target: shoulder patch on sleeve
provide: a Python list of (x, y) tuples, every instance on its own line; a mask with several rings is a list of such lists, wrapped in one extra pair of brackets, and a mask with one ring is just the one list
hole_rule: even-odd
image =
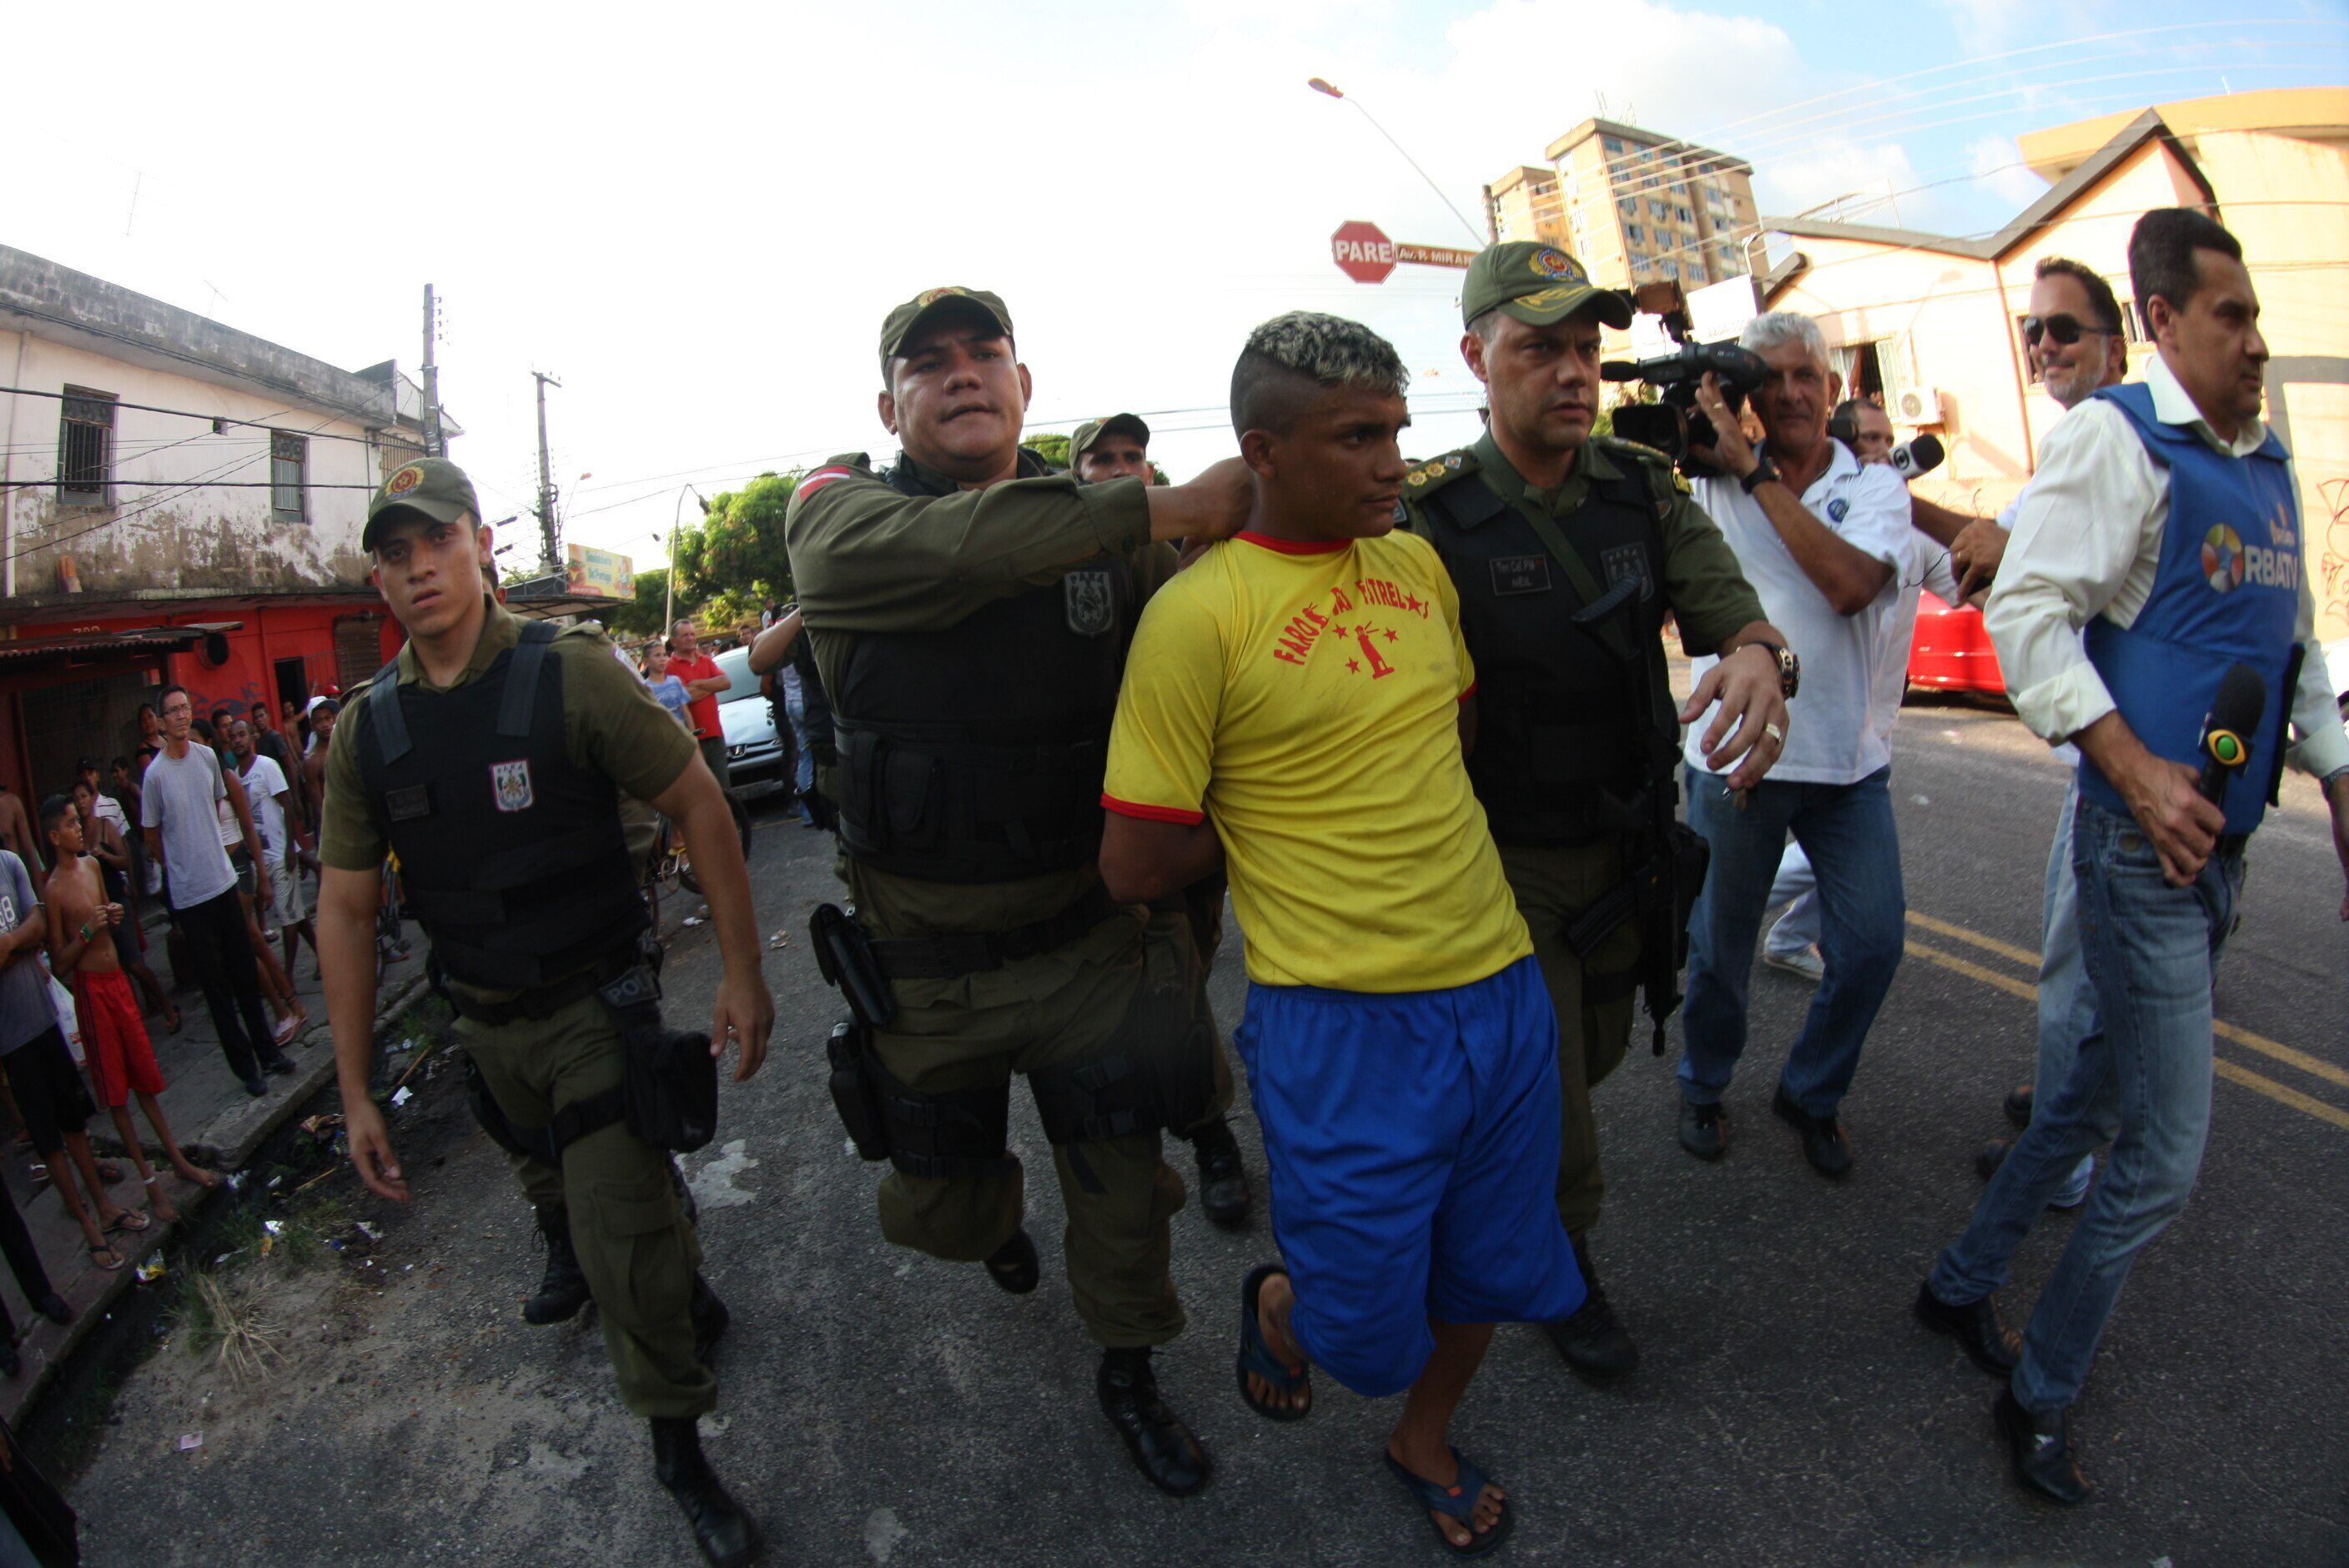
[(794, 505), (802, 502), (831, 484), (843, 480), (873, 477), (869, 456), (862, 452), (834, 455), (802, 477), (792, 493), (792, 501)]
[(1413, 465), (1402, 481), (1405, 502), (1415, 501), (1459, 478), (1476, 471), (1478, 463), (1473, 453), (1464, 449)]

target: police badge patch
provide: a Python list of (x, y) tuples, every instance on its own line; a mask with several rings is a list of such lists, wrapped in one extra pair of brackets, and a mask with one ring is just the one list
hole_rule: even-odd
[(491, 768), (496, 808), (502, 812), (512, 813), (529, 809), (535, 801), (527, 758), (493, 764)]
[(1103, 635), (1112, 630), (1114, 619), (1114, 603), (1110, 572), (1104, 570), (1073, 571), (1063, 578), (1064, 609), (1067, 626), (1076, 635), (1093, 637)]
[(1609, 587), (1625, 581), (1637, 581), (1640, 585), (1640, 597), (1643, 602), (1652, 597), (1653, 585), (1649, 573), (1644, 548), (1637, 543), (1607, 548), (1601, 554), (1601, 563)]

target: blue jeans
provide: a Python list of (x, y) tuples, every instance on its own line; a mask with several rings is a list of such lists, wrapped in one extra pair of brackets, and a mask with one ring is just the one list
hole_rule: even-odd
[(2155, 849), (2132, 819), (2082, 801), (2075, 816), (2072, 859), (2082, 951), (2104, 1029), (2082, 1037), (2071, 1071), (2054, 1095), (2038, 1094), (2033, 1119), (2001, 1164), (1963, 1235), (1940, 1257), (1930, 1284), (1935, 1295), (1953, 1305), (1981, 1300), (2006, 1284), (2013, 1254), (2053, 1194), (2099, 1136), (2093, 1120), (2100, 1104), (2116, 1107), (2119, 1127), (2107, 1167), (2033, 1312), (2012, 1386), (2017, 1401), (2036, 1413), (2066, 1408), (2075, 1400), (2133, 1259), (2182, 1211), (2196, 1179), (2209, 1125), (2212, 1066), (2211, 978), (2244, 879), (2241, 855), (2211, 858), (2190, 888), (2166, 883)]
[[(2052, 841), (2043, 903), (2043, 954), (2038, 980), (2038, 1047), (2033, 1092), (2033, 1105), (2051, 1102), (2061, 1088), (2085, 1042), (2100, 1033), (2094, 987), (2087, 976), (2080, 944), (2076, 880), (2073, 866), (2073, 825), (2080, 795), (2075, 769)], [(2109, 1083), (2087, 1108), (2087, 1125), (2099, 1144), (2110, 1142), (2119, 1126), (2116, 1088)], [(2093, 1175), (2094, 1153), (2083, 1154), (2059, 1197), (2084, 1192)]]
[(1720, 776), (1691, 769), (1688, 822), (1711, 844), (1712, 862), (1692, 917), (1682, 1057), (1677, 1069), (1682, 1093), (1692, 1104), (1718, 1104), (1746, 1044), (1748, 989), (1756, 941), (1789, 830), (1816, 870), (1825, 975), (1783, 1069), (1782, 1083), (1797, 1108), (1813, 1116), (1833, 1117), (1849, 1086), (1867, 1034), (1887, 994), (1903, 952), (1905, 907), (1897, 831), (1889, 796), (1889, 768), (1845, 786), (1766, 779), (1750, 791), (1746, 810), (1736, 810)]
[(804, 799), (813, 786), (814, 765), (810, 744), (803, 701), (786, 701), (786, 714), (795, 742), (794, 788), (799, 802), (798, 810), (804, 822), (813, 822), (812, 815)]

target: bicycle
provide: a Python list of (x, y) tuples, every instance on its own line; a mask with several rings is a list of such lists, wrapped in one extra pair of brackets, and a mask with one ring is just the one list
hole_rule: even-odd
[[(640, 875), (640, 886), (655, 932), (659, 932), (659, 906), (663, 885), (677, 885), (698, 897), (704, 892), (692, 869), (689, 853), (681, 831), (665, 814), (656, 813), (654, 840)], [(748, 859), (751, 839), (751, 823), (746, 807), (729, 790), (726, 799), (738, 832), (742, 853)]]

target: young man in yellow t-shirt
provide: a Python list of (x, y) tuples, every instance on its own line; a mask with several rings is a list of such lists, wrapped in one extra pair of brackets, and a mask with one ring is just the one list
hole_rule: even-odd
[(1464, 764), (1456, 713), (1474, 686), (1451, 580), (1430, 545), (1392, 530), (1406, 467), (1398, 450), (1406, 375), (1392, 348), (1367, 328), (1335, 317), (1295, 312), (1257, 328), (1234, 371), (1233, 416), (1258, 493), (1249, 530), (1211, 550), (1153, 598), (1130, 653), (1107, 764), (1102, 874), (1115, 898), (1149, 901), (1226, 865), (1252, 980), (1246, 1019), (1236, 1036), (1267, 1147), (1280, 1264), (1257, 1269), (1243, 1288), (1241, 1389), (1249, 1405), (1274, 1420), (1300, 1419), (1309, 1407), (1309, 1361), (1370, 1398), (1410, 1391), (1386, 1460), (1454, 1551), (1488, 1551), (1514, 1526), (1514, 1510), (1482, 1472), (1444, 1441), (1449, 1420), (1499, 1321), (1557, 1321), (1585, 1295), (1553, 1199), (1560, 1145), (1554, 1016)]

